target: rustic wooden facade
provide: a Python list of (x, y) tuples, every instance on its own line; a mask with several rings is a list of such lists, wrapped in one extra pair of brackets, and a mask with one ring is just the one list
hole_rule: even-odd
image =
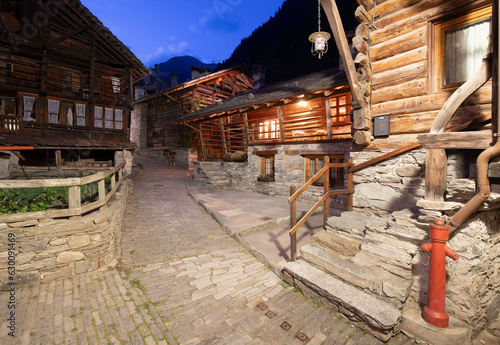
[(334, 70), (328, 70), (309, 75), (298, 79), (276, 84), (250, 93), (239, 95), (187, 115), (181, 118), (184, 123), (199, 131), (203, 159), (221, 159), (226, 155), (241, 151), (246, 153), (249, 146), (324, 143), (343, 141), (351, 141), (351, 94), (344, 75)]
[[(351, 68), (355, 68), (355, 82), (359, 90), (359, 103), (354, 114), (355, 142), (361, 146), (371, 149), (392, 147), (396, 142), (406, 142), (405, 135), (412, 135), (430, 132), (434, 120), (449, 98), (466, 79), (462, 78), (455, 81), (445, 81), (445, 64), (451, 64), (445, 60), (445, 48), (444, 33), (447, 29), (491, 18), (491, 1), (408, 1), (403, 4), (399, 1), (360, 1), (355, 15), (360, 22), (353, 41), (357, 54)], [(492, 81), (486, 83), (462, 104), (446, 127), (450, 129), (468, 123), (470, 128), (477, 130), (490, 128)], [(373, 118), (378, 115), (390, 115), (390, 138), (373, 139)], [(484, 38), (484, 55), (488, 50), (487, 32)], [(331, 9), (331, 0), (323, 0), (321, 4)], [(468, 148), (484, 148), (484, 144), (473, 144)], [(473, 68), (478, 68), (483, 56), (479, 56), (479, 60)], [(483, 136), (491, 138), (491, 132), (484, 131)], [(468, 140), (464, 135), (463, 140)]]
[[(0, 9), (2, 20), (0, 42), (0, 146), (26, 146), (35, 148), (36, 164), (45, 165), (56, 159), (54, 150), (118, 150), (132, 148), (129, 141), (129, 119), (133, 95), (132, 84), (148, 72), (145, 66), (86, 8), (78, 0), (54, 1), (28, 1), (4, 1)], [(70, 159), (80, 158), (78, 153)]]
[(199, 109), (224, 100), (230, 97), (243, 92), (249, 92), (252, 88), (252, 80), (248, 72), (244, 66), (240, 65), (232, 68), (208, 74), (180, 84), (171, 87), (165, 90), (139, 100), (135, 102), (135, 105), (147, 105), (147, 147), (153, 148), (158, 148), (162, 147), (172, 149), (181, 146), (189, 146), (189, 143), (183, 143), (180, 137), (179, 128), (176, 123), (181, 116)]

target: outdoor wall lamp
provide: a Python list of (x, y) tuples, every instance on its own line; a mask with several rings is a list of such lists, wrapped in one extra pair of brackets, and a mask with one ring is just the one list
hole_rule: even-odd
[(309, 40), (312, 44), (311, 52), (313, 56), (318, 55), (318, 58), (321, 59), (322, 55), (328, 51), (328, 40), (332, 37), (329, 33), (321, 31), (321, 7), (320, 0), (318, 0), (318, 32), (313, 33), (309, 36)]

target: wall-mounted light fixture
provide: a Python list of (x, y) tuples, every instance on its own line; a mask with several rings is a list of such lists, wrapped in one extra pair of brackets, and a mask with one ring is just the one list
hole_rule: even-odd
[(309, 36), (309, 40), (312, 44), (311, 53), (315, 56), (316, 54), (320, 60), (322, 56), (328, 51), (328, 41), (332, 36), (328, 33), (321, 30), (321, 7), (320, 0), (318, 0), (318, 32), (314, 33)]

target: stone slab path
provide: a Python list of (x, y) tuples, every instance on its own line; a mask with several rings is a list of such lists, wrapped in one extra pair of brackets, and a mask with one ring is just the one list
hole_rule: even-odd
[[(382, 343), (360, 328), (354, 326), (343, 316), (317, 304), (280, 280), (271, 270), (249, 253), (223, 230), (220, 225), (189, 197), (184, 184), (185, 172), (168, 168), (164, 163), (138, 158), (144, 169), (134, 180), (124, 221), (121, 246), (122, 260), (118, 268), (23, 288), (16, 292), (16, 338), (10, 337), (7, 320), (9, 292), (0, 292), (0, 344), (156, 344), (167, 345), (226, 344), (238, 345), (275, 344), (299, 345), (340, 344), (378, 345)], [(406, 337), (392, 339), (390, 344), (410, 344)]]

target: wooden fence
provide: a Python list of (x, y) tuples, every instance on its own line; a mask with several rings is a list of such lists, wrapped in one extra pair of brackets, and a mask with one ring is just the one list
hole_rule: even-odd
[[(68, 187), (68, 207), (63, 209), (58, 209), (25, 213), (9, 214), (0, 215), (0, 223), (7, 223), (52, 218), (77, 217), (106, 205), (116, 191), (123, 180), (125, 173), (125, 162), (114, 168), (88, 176), (79, 178), (50, 179), (30, 180), (26, 181), (22, 180), (0, 180), (0, 189), (8, 188), (12, 189), (25, 188), (64, 187)], [(81, 190), (83, 186), (97, 181), (98, 189), (98, 200), (89, 204), (82, 205), (82, 201)], [(106, 186), (105, 179), (111, 176), (109, 193), (106, 190)]]

